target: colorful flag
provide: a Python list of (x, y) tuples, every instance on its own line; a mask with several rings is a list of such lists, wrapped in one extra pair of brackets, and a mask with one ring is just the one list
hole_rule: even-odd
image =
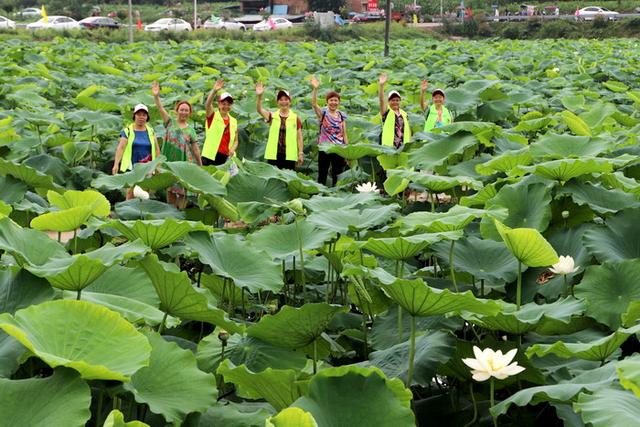
[(46, 13), (45, 7), (43, 4), (41, 7), (41, 14), (43, 22), (46, 24), (48, 23), (48, 17)]

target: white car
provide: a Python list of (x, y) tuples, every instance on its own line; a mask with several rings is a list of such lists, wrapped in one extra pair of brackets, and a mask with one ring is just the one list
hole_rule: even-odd
[(46, 24), (45, 22), (45, 18), (42, 18), (34, 23), (28, 24), (26, 28), (31, 30), (42, 29), (57, 29), (61, 30), (66, 29), (79, 29), (80, 27), (79, 23), (75, 20), (69, 17), (65, 16), (57, 16), (48, 16)]
[(590, 6), (578, 10), (575, 15), (576, 19), (585, 21), (592, 20), (597, 17), (600, 16), (609, 20), (613, 20), (617, 19), (618, 12), (612, 11), (602, 7)]
[(41, 10), (38, 8), (25, 8), (15, 14), (22, 17), (41, 17)]
[(253, 31), (265, 31), (292, 28), (293, 24), (288, 20), (284, 18), (271, 17), (269, 19), (261, 21), (253, 26)]
[(182, 19), (176, 18), (162, 18), (149, 25), (145, 26), (144, 30), (147, 31), (157, 32), (158, 31), (192, 31), (192, 27), (189, 23)]
[(233, 30), (246, 31), (246, 26), (242, 23), (230, 18), (228, 19), (220, 18), (216, 20), (210, 19), (204, 22), (203, 27), (205, 29), (212, 29)]
[(15, 27), (16, 23), (13, 21), (3, 16), (0, 16), (0, 29), (15, 29)]

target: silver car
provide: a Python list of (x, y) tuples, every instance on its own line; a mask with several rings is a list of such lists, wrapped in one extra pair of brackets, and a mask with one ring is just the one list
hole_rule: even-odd
[(15, 29), (15, 27), (16, 23), (13, 21), (3, 16), (0, 16), (0, 29)]
[(577, 20), (589, 21), (594, 19), (599, 16), (600, 16), (609, 20), (614, 20), (618, 18), (619, 12), (611, 11), (605, 8), (601, 7), (594, 6), (590, 6), (578, 10), (575, 15)]
[(203, 25), (203, 29), (212, 29), (233, 30), (246, 31), (246, 26), (242, 23), (237, 21), (231, 18), (227, 19), (223, 18), (220, 18), (215, 20), (208, 19)]

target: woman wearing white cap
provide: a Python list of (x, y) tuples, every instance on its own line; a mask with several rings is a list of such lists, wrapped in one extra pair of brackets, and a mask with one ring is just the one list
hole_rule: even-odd
[(428, 87), (428, 82), (424, 79), (421, 84), (420, 101), (421, 107), (423, 111), (427, 111), (425, 122), (424, 131), (429, 132), (435, 128), (437, 128), (453, 123), (453, 117), (449, 110), (444, 106), (445, 98), (445, 92), (441, 89), (436, 89), (432, 91), (432, 102), (430, 106), (427, 106), (425, 98), (425, 93)]
[(396, 90), (391, 90), (385, 100), (384, 88), (387, 78), (386, 74), (379, 75), (379, 103), (382, 122), (381, 144), (387, 146), (398, 148), (410, 141), (411, 133), (407, 113), (400, 108), (401, 96)]
[[(192, 113), (192, 106), (188, 101), (182, 100), (177, 102), (175, 108), (177, 119), (175, 122), (164, 108), (160, 99), (160, 87), (157, 82), (153, 82), (152, 87), (152, 92), (155, 103), (159, 111), (165, 127), (166, 134), (161, 149), (161, 154), (165, 156), (168, 161), (194, 161), (201, 166), (201, 161), (196, 132), (194, 128), (188, 121)], [(176, 184), (167, 190), (167, 202), (179, 209), (185, 209), (187, 200), (186, 195), (186, 191), (181, 184)]]
[(303, 161), (303, 150), (302, 123), (297, 114), (290, 110), (291, 99), (288, 91), (284, 90), (277, 91), (278, 114), (274, 115), (269, 111), (262, 108), (262, 98), (264, 91), (264, 86), (259, 81), (256, 85), (257, 103), (257, 110), (270, 125), (268, 139), (265, 150), (265, 158), (269, 164), (275, 165), (277, 168), (295, 170), (296, 166), (300, 166)]
[(233, 97), (228, 92), (224, 92), (217, 97), (218, 110), (216, 112), (212, 105), (214, 98), (224, 85), (224, 80), (217, 80), (214, 86), (210, 92), (205, 102), (206, 116), (206, 126), (205, 124), (206, 135), (202, 153), (202, 164), (206, 166), (209, 165), (220, 165), (225, 163), (227, 159), (235, 154), (238, 144), (238, 131), (237, 120), (229, 114), (233, 104)]
[[(143, 104), (138, 104), (134, 107), (133, 114), (133, 118), (134, 122), (120, 132), (119, 143), (115, 154), (114, 163), (112, 169), (112, 174), (116, 174), (120, 171), (125, 172), (133, 167), (133, 164), (151, 161), (161, 154), (155, 136), (153, 128), (147, 124), (149, 117), (148, 108)], [(131, 189), (127, 192), (127, 199), (133, 198), (133, 193)]]

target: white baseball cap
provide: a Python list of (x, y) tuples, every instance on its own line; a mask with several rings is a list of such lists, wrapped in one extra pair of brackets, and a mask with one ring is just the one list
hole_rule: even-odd
[(222, 101), (226, 99), (231, 99), (229, 100), (233, 101), (233, 98), (231, 94), (227, 92), (223, 92), (223, 93), (219, 95), (218, 100), (218, 101)]
[(141, 110), (145, 111), (148, 115), (149, 113), (149, 111), (147, 106), (143, 104), (137, 104), (134, 108), (134, 114)]
[(388, 99), (390, 99), (395, 96), (398, 96), (396, 97), (401, 98), (399, 91), (393, 90), (391, 91), (390, 91), (388, 95)]
[(436, 89), (432, 91), (432, 96), (437, 95), (435, 94), (439, 93), (444, 97), (445, 97), (445, 93), (443, 89), (439, 88)]
[(280, 99), (282, 95), (284, 95), (291, 99), (291, 97), (288, 91), (283, 89), (282, 89), (277, 92), (277, 98), (275, 99)]

